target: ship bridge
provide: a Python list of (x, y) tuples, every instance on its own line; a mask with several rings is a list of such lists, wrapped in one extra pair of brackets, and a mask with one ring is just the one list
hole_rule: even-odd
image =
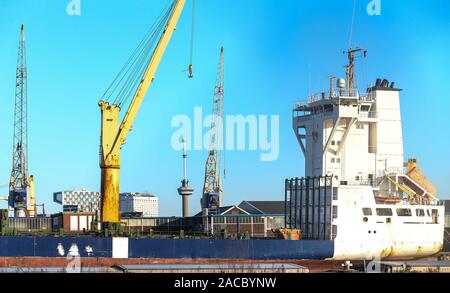
[(305, 176), (333, 176), (345, 184), (369, 182), (378, 182), (377, 177), (381, 177), (395, 170), (401, 174), (403, 173), (403, 146), (399, 94), (401, 90), (394, 87), (394, 83), (390, 83), (386, 80), (378, 79), (375, 86), (369, 86), (364, 94), (356, 88), (346, 88), (344, 80), (338, 79), (336, 87), (330, 86), (330, 91), (309, 95), (307, 101), (295, 103), (293, 109), (293, 128), (305, 159)]
[(374, 109), (373, 105), (375, 101), (370, 91), (362, 95), (360, 93), (356, 88), (349, 91), (345, 89), (339, 89), (328, 92), (323, 92), (312, 95), (309, 96), (307, 101), (303, 102), (298, 102), (294, 104), (293, 111), (294, 119), (298, 122), (310, 120), (313, 115), (321, 114), (330, 116), (332, 115), (345, 118), (353, 118), (367, 122), (376, 122), (376, 111), (370, 109)]

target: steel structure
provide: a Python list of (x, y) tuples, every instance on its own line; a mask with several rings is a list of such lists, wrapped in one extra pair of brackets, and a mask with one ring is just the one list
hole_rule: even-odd
[(221, 151), (223, 147), (223, 128), (224, 106), (224, 50), (222, 46), (221, 50), (216, 79), (216, 83), (214, 91), (213, 107), (213, 111), (210, 134), (210, 143), (208, 155), (205, 168), (205, 175), (202, 199), (201, 202), (202, 209), (208, 209), (209, 213), (212, 214), (216, 213), (222, 205), (222, 185), (220, 171)]
[[(13, 148), (13, 164), (10, 178), (9, 191), (9, 206), (14, 209), (15, 216), (26, 216), (30, 215), (28, 208), (30, 201), (30, 179), (28, 176), (28, 131), (27, 108), (27, 77), (26, 50), (24, 28), (22, 24), (19, 45), (16, 75), (15, 105), (14, 108), (14, 125)], [(34, 207), (31, 208), (32, 217), (34, 214)], [(34, 200), (34, 195), (31, 196)]]
[(293, 178), (285, 180), (285, 227), (292, 229), (302, 229), (302, 239), (328, 240), (332, 240), (331, 227), (331, 219), (332, 215), (331, 211), (332, 203), (332, 176), (318, 176), (316, 177)]

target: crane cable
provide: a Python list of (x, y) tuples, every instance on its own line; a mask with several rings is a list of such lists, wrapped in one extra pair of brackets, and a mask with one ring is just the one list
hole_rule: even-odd
[(141, 81), (141, 79), (147, 67), (147, 65), (152, 54), (150, 54), (152, 50), (155, 46), (158, 41), (160, 35), (162, 34), (166, 24), (172, 12), (173, 5), (166, 13), (160, 21), (156, 28), (150, 36), (141, 51), (141, 53), (136, 61), (136, 65), (133, 69), (132, 73), (129, 77), (119, 96), (118, 106), (122, 107), (122, 105), (126, 103), (133, 94), (133, 91), (136, 91)]
[(188, 77), (191, 78), (193, 78), (193, 57), (194, 45), (195, 27), (195, 0), (192, 0), (192, 19), (191, 34), (190, 53), (190, 61), (188, 69), (189, 73)]
[(165, 8), (158, 18), (158, 19), (146, 33), (144, 37), (135, 49), (113, 81), (102, 96), (101, 99), (109, 102), (112, 97), (114, 97), (112, 103), (121, 107), (127, 102), (137, 88), (146, 69), (148, 63), (153, 51), (154, 51), (160, 35), (163, 33), (166, 24), (175, 6), (177, 0), (175, 0)]
[(119, 106), (122, 107), (122, 105), (126, 103), (136, 90), (146, 69), (146, 65), (149, 61), (151, 51), (157, 41), (159, 36), (159, 32), (163, 31), (165, 23), (165, 19), (163, 19), (155, 31), (150, 37), (146, 44), (142, 49), (141, 55), (139, 57), (136, 61), (136, 65), (133, 69), (132, 74), (129, 76), (126, 84), (122, 90), (119, 96)]

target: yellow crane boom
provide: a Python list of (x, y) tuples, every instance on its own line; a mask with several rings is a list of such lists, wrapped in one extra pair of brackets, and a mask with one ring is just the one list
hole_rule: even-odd
[(109, 225), (109, 223), (119, 223), (119, 200), (120, 152), (121, 145), (125, 143), (126, 137), (131, 129), (137, 113), (154, 78), (157, 69), (159, 65), (178, 22), (180, 16), (184, 7), (186, 0), (174, 0), (173, 8), (164, 30), (159, 40), (141, 79), (136, 91), (119, 127), (119, 117), (120, 107), (115, 104), (110, 104), (101, 100), (98, 104), (101, 110), (101, 136), (100, 157), (101, 179), (101, 220), (104, 227)]

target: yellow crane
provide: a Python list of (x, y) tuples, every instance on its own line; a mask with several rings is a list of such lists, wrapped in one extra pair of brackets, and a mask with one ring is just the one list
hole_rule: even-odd
[(120, 124), (119, 121), (120, 104), (111, 104), (100, 99), (99, 104), (101, 111), (101, 131), (100, 154), (101, 182), (101, 219), (103, 228), (112, 227), (119, 224), (119, 200), (120, 153), (121, 147), (125, 142), (127, 135), (132, 128), (133, 123), (140, 107), (154, 78), (157, 69), (163, 56), (177, 24), (185, 4), (186, 0), (174, 0), (170, 8), (166, 26), (162, 32), (145, 70), (141, 78), (130, 104)]

